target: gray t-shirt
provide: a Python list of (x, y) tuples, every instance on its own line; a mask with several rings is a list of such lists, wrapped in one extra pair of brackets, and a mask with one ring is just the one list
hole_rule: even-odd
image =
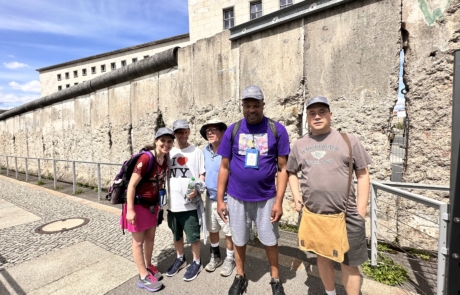
[[(287, 171), (294, 173), (301, 171), (300, 184), (304, 203), (309, 210), (316, 213), (325, 214), (335, 214), (345, 211), (346, 198), (348, 182), (349, 166), (349, 150), (347, 144), (338, 131), (332, 130), (329, 133), (321, 135), (306, 135), (296, 141), (293, 146), (288, 159), (287, 167)], [(348, 134), (349, 139), (352, 147), (353, 157), (353, 170), (359, 170), (366, 168), (372, 161), (369, 155), (359, 140), (353, 134)], [(356, 194), (354, 185), (352, 185), (350, 191), (347, 213), (347, 222), (357, 225), (363, 226), (363, 219), (359, 216), (356, 205)]]

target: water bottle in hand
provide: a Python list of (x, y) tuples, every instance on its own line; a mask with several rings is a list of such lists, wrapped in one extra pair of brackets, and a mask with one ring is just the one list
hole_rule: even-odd
[(195, 188), (195, 183), (196, 185), (195, 179), (196, 178), (192, 177), (189, 182), (188, 184), (186, 196), (185, 194), (184, 199), (186, 202), (190, 202), (191, 200), (187, 197), (194, 192)]

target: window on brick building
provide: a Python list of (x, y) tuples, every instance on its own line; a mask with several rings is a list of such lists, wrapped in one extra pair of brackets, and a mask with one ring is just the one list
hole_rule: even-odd
[(144, 58), (145, 59), (149, 57), (149, 55), (145, 55)]
[(114, 62), (112, 63), (111, 64), (111, 70), (115, 70), (116, 68), (116, 63)]
[(73, 71), (73, 74), (74, 78), (78, 77), (78, 71)]
[(58, 86), (58, 91), (61, 91), (62, 90), (62, 86)]
[(250, 5), (250, 19), (252, 20), (262, 16), (262, 2), (260, 1), (256, 1), (258, 2), (251, 2)]
[(96, 74), (96, 67), (94, 66), (95, 67), (91, 67), (91, 72), (92, 74)]
[(57, 74), (57, 80), (60, 81), (61, 81), (61, 74)]
[(280, 0), (280, 9), (282, 9), (287, 7), (293, 5), (293, 1), (291, 0)]
[(87, 75), (87, 70), (86, 69), (82, 69), (82, 75), (85, 76)]
[(66, 88), (69, 88), (70, 86), (70, 84), (66, 84)]
[(101, 72), (105, 72), (106, 70), (106, 66), (105, 65), (101, 65)]
[(126, 66), (126, 60), (122, 60), (121, 62), (121, 66)]
[(234, 10), (233, 8), (223, 9), (223, 17), (224, 29), (228, 29), (233, 27), (234, 25)]
[(78, 85), (78, 82), (75, 82), (74, 85)]
[(137, 62), (138, 59), (137, 58), (133, 58), (132, 60), (132, 64), (133, 63)]
[(65, 79), (69, 79), (69, 72), (66, 72), (65, 75)]

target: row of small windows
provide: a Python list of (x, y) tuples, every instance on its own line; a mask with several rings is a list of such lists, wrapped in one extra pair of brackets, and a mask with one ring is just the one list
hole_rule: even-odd
[[(62, 90), (62, 86), (60, 84), (58, 87), (58, 91)], [(65, 87), (65, 88), (69, 88), (70, 86), (70, 84), (66, 84)], [(74, 85), (78, 85), (80, 83), (76, 82), (75, 81)], [(84, 80), (83, 82), (85, 82)]]
[[(100, 65), (100, 69), (101, 73), (106, 72), (106, 65), (104, 65), (106, 64)], [(91, 74), (96, 74), (97, 72), (97, 67), (92, 65), (91, 70)], [(116, 63), (112, 62), (110, 65), (111, 70), (116, 70)], [(78, 74), (78, 70), (74, 70), (73, 73), (73, 78), (77, 78), (79, 73)], [(87, 74), (87, 69), (82, 69), (81, 72), (82, 76), (86, 76)], [(64, 75), (65, 79), (69, 79), (70, 78), (70, 74), (71, 73), (67, 72)], [(127, 64), (126, 60), (121, 60), (121, 65), (122, 67), (127, 65)], [(57, 74), (57, 80), (60, 81), (62, 80), (62, 76), (61, 74)], [(139, 60), (136, 58), (132, 58), (132, 63), (136, 62)], [(150, 56), (145, 54), (144, 59), (149, 57)], [(60, 90), (63, 88), (59, 89)]]
[[(223, 10), (223, 21), (224, 29), (228, 29), (234, 27), (234, 9), (233, 7), (231, 8), (227, 8)], [(252, 20), (262, 16), (262, 1), (257, 1), (253, 2), (250, 2), (250, 19)], [(286, 8), (287, 7), (293, 5), (293, 1), (291, 0), (280, 0), (280, 9)]]

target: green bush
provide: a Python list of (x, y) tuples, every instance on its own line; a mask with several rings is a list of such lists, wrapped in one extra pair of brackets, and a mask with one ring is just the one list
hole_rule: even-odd
[(402, 130), (404, 129), (404, 123), (402, 122), (397, 122), (395, 125), (396, 128)]
[(94, 193), (95, 192), (98, 192), (98, 188), (94, 187), (96, 188), (93, 188)]
[(299, 227), (295, 226), (285, 223), (279, 223), (279, 228), (282, 230), (294, 233), (298, 233), (298, 228)]
[(63, 188), (63, 186), (61, 186), (57, 185), (55, 189), (58, 190)]
[(408, 251), (410, 255), (411, 255), (417, 258), (427, 261), (431, 260), (432, 256), (432, 255), (429, 251), (413, 249), (409, 249)]
[(75, 191), (75, 195), (76, 195), (84, 193), (84, 190), (80, 189), (79, 189)]
[(396, 264), (393, 260), (389, 258), (379, 254), (376, 267), (371, 265), (370, 261), (366, 262), (363, 266), (363, 273), (367, 276), (373, 279), (378, 282), (388, 285), (393, 286), (400, 285), (408, 281), (408, 274), (406, 269), (400, 264)]
[(44, 181), (40, 180), (38, 182), (37, 180), (37, 185), (43, 185), (46, 183)]

